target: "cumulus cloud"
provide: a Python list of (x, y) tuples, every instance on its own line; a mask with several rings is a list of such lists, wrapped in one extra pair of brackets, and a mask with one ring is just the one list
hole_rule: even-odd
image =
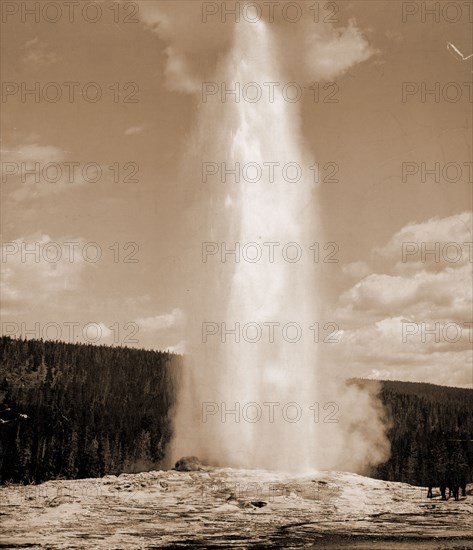
[[(48, 165), (57, 165), (66, 159), (65, 152), (54, 145), (43, 145), (36, 142), (26, 142), (13, 147), (7, 147), (0, 150), (0, 154), (2, 158), (2, 182), (4, 189), (4, 198), (15, 203), (21, 202), (25, 200), (51, 194), (64, 189), (64, 185), (53, 184), (46, 181), (42, 177), (41, 170)], [(51, 171), (47, 172), (46, 176), (51, 175), (55, 177), (55, 171), (54, 166)]]
[[(2, 299), (2, 311), (4, 315), (22, 313), (56, 300), (61, 296), (78, 289), (85, 266), (85, 261), (78, 249), (85, 244), (85, 239), (67, 237), (54, 241), (46, 234), (39, 232), (7, 242), (3, 242), (0, 248), (2, 257), (2, 280), (0, 288)], [(67, 242), (75, 242), (80, 247), (73, 250), (62, 245)]]
[[(187, 92), (199, 92), (203, 82), (212, 78), (218, 62), (222, 60), (233, 42), (237, 25), (255, 26), (260, 23), (246, 21), (240, 14), (240, 20), (236, 24), (234, 15), (223, 17), (220, 12), (213, 17), (208, 17), (204, 23), (202, 19), (202, 3), (196, 2), (187, 3), (185, 11), (175, 2), (147, 2), (140, 2), (140, 15), (143, 22), (149, 29), (157, 33), (166, 45), (165, 52), (166, 57), (164, 70), (167, 88)], [(273, 33), (275, 40), (274, 57), (279, 61), (284, 73), (291, 80), (306, 83), (316, 80), (331, 80), (343, 74), (355, 65), (367, 60), (376, 52), (367, 41), (353, 19), (344, 27), (335, 27), (327, 22), (314, 22), (313, 15), (306, 14), (296, 23), (286, 23), (276, 8), (271, 23), (269, 13), (261, 12), (261, 22), (266, 21), (268, 29)], [(255, 32), (254, 55), (259, 55), (257, 37)]]
[(352, 18), (346, 27), (335, 27), (322, 23), (316, 26), (307, 21), (303, 25), (303, 34), (301, 40), (297, 42), (300, 57), (303, 61), (300, 79), (304, 75), (308, 75), (315, 80), (332, 80), (342, 75), (352, 67), (370, 58), (376, 51), (370, 45), (356, 25), (356, 21)]
[[(418, 323), (405, 316), (398, 316), (385, 319), (347, 330), (339, 344), (333, 346), (327, 358), (331, 362), (336, 363), (338, 372), (342, 372), (347, 377), (356, 377), (419, 381), (426, 381), (439, 384), (467, 386), (472, 384), (471, 362), (472, 358), (472, 336), (471, 326), (467, 323), (452, 323), (432, 322)], [(450, 340), (446, 341), (445, 334)]]
[(58, 162), (65, 159), (65, 152), (61, 149), (52, 145), (42, 145), (38, 143), (26, 143), (13, 147), (9, 147), (0, 151), (3, 162), (22, 163), (20, 162), (31, 163), (39, 163)]
[(470, 307), (472, 294), (471, 285), (471, 266), (465, 265), (459, 269), (447, 268), (441, 272), (435, 273), (424, 271), (417, 272), (412, 276), (404, 276), (381, 274), (371, 274), (360, 281), (341, 296), (340, 301), (342, 305), (350, 305), (353, 311), (363, 311), (377, 315), (384, 315), (406, 313), (422, 316), (428, 306), (430, 318), (455, 318), (467, 315)]
[(101, 339), (105, 339), (109, 338), (112, 334), (112, 330), (102, 322), (94, 323), (97, 327), (97, 334), (100, 338)]
[(423, 222), (411, 222), (402, 228), (384, 245), (375, 249), (375, 254), (394, 262), (394, 271), (400, 273), (406, 272), (413, 273), (423, 270), (441, 270), (447, 267), (460, 268), (465, 265), (471, 263), (473, 254), (473, 216), (472, 212), (465, 212), (443, 218), (435, 217)]
[(184, 340), (181, 340), (176, 344), (167, 348), (166, 349), (167, 352), (181, 355), (185, 354), (186, 350), (186, 344)]
[[(346, 265), (343, 271), (351, 275), (357, 272), (363, 277), (340, 296), (339, 307), (348, 309), (353, 313), (365, 312), (376, 316), (402, 314), (422, 315), (423, 310), (428, 304), (430, 317), (455, 317), (466, 315), (470, 307), (472, 296), (471, 282), (472, 248), (469, 244), (472, 240), (472, 213), (465, 212), (443, 218), (432, 218), (424, 222), (408, 223), (392, 236), (386, 244), (375, 249), (374, 256), (383, 260), (384, 272), (364, 274), (369, 265), (363, 261)], [(407, 244), (412, 245), (413, 252), (406, 255), (405, 261), (402, 261), (403, 247)], [(439, 254), (422, 254), (424, 243), (426, 250), (435, 250), (435, 243)]]
[(353, 278), (360, 279), (368, 275), (371, 271), (369, 265), (364, 261), (356, 261), (358, 262), (353, 262), (346, 264), (342, 265), (342, 271), (350, 277)]
[(174, 308), (170, 313), (166, 313), (151, 317), (143, 317), (135, 319), (135, 323), (139, 326), (139, 330), (145, 332), (153, 332), (171, 328), (181, 325), (185, 319), (184, 314), (179, 308)]
[(125, 302), (124, 302), (127, 306), (128, 307), (136, 309), (136, 308), (141, 307), (142, 307), (151, 301), (151, 296), (148, 294), (143, 294), (143, 295), (132, 297), (125, 298)]
[(74, 189), (80, 186), (104, 180), (111, 182), (113, 177), (111, 172), (105, 164), (96, 166), (92, 163), (82, 164), (70, 158), (70, 153), (54, 145), (38, 143), (38, 135), (30, 135), (25, 138), (23, 142), (15, 146), (5, 146), (0, 152), (2, 159), (2, 181), (4, 188), (4, 198), (15, 203), (48, 196)]
[(42, 69), (46, 66), (56, 63), (63, 58), (55, 52), (50, 50), (47, 44), (41, 41), (37, 37), (26, 42), (24, 46), (26, 52), (23, 57), (22, 61), (36, 70)]
[[(443, 384), (469, 385), (472, 381), (471, 367), (473, 334), (471, 325), (473, 297), (472, 274), (472, 260), (467, 247), (461, 261), (453, 262), (441, 256), (438, 263), (435, 257), (417, 258), (411, 264), (400, 261), (402, 243), (462, 243), (471, 241), (471, 212), (407, 224), (391, 237), (387, 243), (376, 250), (376, 255), (384, 259), (385, 273), (373, 273), (364, 276), (340, 296), (334, 317), (345, 330), (334, 360), (344, 363), (359, 376), (425, 381)], [(357, 263), (348, 265), (344, 272), (351, 273), (357, 270)]]

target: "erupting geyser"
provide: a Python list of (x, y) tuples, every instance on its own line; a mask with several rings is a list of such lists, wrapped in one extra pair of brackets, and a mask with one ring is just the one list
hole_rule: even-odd
[[(300, 102), (290, 100), (281, 93), (282, 86), (288, 81), (278, 63), (273, 35), (265, 23), (243, 23), (235, 25), (233, 49), (219, 63), (214, 80), (228, 89), (241, 89), (246, 83), (255, 83), (254, 89), (246, 95), (211, 95), (200, 107), (198, 130), (188, 156), (188, 163), (201, 173), (204, 162), (218, 168), (219, 174), (198, 182), (205, 232), (203, 242), (195, 242), (191, 302), (188, 309), (187, 364), (175, 419), (175, 435), (172, 452), (174, 460), (184, 455), (195, 455), (211, 464), (223, 466), (305, 471), (323, 467), (340, 466), (340, 455), (347, 450), (347, 442), (337, 418), (343, 394), (320, 364), (315, 324), (320, 320), (318, 299), (322, 290), (311, 244), (323, 241), (318, 220), (317, 196), (314, 184), (313, 161), (304, 148), (300, 131)], [(230, 172), (246, 166), (247, 176)], [(349, 401), (357, 401), (355, 389), (351, 391)], [(362, 463), (365, 454), (362, 449), (357, 460)], [(350, 424), (351, 442), (356, 428)], [(348, 415), (356, 419), (360, 416), (350, 410)], [(333, 390), (324, 401), (328, 385)], [(267, 91), (259, 97), (253, 90)], [(272, 88), (263, 83), (279, 84)]]
[[(314, 279), (309, 247), (314, 237), (315, 204), (312, 197), (314, 177), (300, 145), (297, 108), (276, 91), (253, 102), (244, 97), (223, 103), (220, 96), (210, 99), (203, 107), (200, 142), (203, 158), (226, 168), (247, 166), (249, 176), (237, 182), (229, 172), (222, 184), (221, 177), (208, 184), (208, 196), (212, 197), (207, 222), (212, 241), (218, 242), (219, 249), (236, 250), (235, 254), (224, 254), (224, 264), (221, 252), (206, 259), (207, 290), (202, 295), (203, 326), (199, 326), (199, 341), (193, 342), (189, 351), (190, 372), (186, 374), (187, 391), (183, 393), (176, 423), (175, 454), (193, 454), (221, 465), (286, 469), (315, 467), (316, 442), (313, 404), (316, 400), (315, 379), (317, 360), (313, 334), (309, 328), (317, 317), (317, 283)], [(236, 25), (234, 46), (219, 75), (229, 88), (248, 83), (282, 83), (268, 29), (262, 22), (250, 25)], [(281, 168), (287, 164), (287, 177), (283, 177)], [(303, 174), (299, 181), (295, 181), (299, 168)]]

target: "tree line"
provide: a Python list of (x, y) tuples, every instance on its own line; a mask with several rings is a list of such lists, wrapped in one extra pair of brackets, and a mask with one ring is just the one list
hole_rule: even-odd
[(172, 354), (121, 347), (111, 347), (38, 340), (26, 340), (0, 337), (0, 482), (39, 482), (60, 477), (70, 479), (92, 477), (156, 468), (164, 458), (172, 433), (171, 414), (175, 399), (181, 357)]
[(388, 461), (373, 468), (371, 475), (377, 478), (392, 481), (398, 481), (420, 486), (439, 485), (442, 480), (448, 481), (452, 478), (473, 482), (473, 390), (469, 389), (442, 386), (426, 383), (418, 383), (395, 381), (376, 382), (367, 380), (355, 380), (354, 383), (364, 386), (380, 384), (379, 396), (384, 406), (388, 428), (387, 434), (391, 447), (391, 453)]
[[(0, 341), (0, 482), (35, 483), (58, 478), (75, 479), (161, 468), (172, 436), (172, 417), (182, 364), (182, 356), (156, 351), (37, 340), (14, 339), (3, 336)], [(448, 472), (473, 480), (473, 390), (418, 383), (391, 381), (379, 382), (355, 379), (349, 383), (376, 387), (385, 409), (391, 452), (390, 459), (371, 470), (372, 477), (424, 486), (435, 484)]]

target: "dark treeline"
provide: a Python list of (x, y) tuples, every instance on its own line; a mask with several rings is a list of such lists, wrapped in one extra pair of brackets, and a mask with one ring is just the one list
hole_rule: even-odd
[[(396, 381), (382, 381), (381, 386), (380, 398), (384, 405), (389, 428), (387, 433), (391, 446), (391, 456), (387, 462), (376, 467), (371, 474), (380, 479), (405, 482), (415, 485), (427, 486), (431, 483), (437, 486), (442, 479), (449, 480), (454, 477), (469, 482), (473, 480), (473, 390), (441, 386), (425, 383), (416, 383)], [(369, 380), (356, 380), (355, 382), (363, 386), (379, 384)]]
[(39, 482), (60, 477), (69, 479), (100, 476), (155, 467), (163, 458), (171, 436), (170, 412), (173, 405), (181, 357), (172, 354), (119, 347), (110, 347), (35, 340), (24, 340), (0, 337), (0, 472), (1, 482)]
[[(157, 468), (164, 457), (171, 438), (171, 416), (180, 372), (181, 358), (172, 354), (119, 347), (110, 347), (35, 340), (23, 340), (0, 337), (0, 482), (39, 482), (60, 477), (70, 479), (99, 476)], [(447, 473), (453, 472), (473, 482), (473, 441), (473, 390), (427, 384), (390, 381), (351, 380), (356, 384), (381, 388), (380, 397), (385, 407), (391, 451), (390, 459), (370, 472), (373, 477), (425, 486), (431, 482), (435, 484)]]

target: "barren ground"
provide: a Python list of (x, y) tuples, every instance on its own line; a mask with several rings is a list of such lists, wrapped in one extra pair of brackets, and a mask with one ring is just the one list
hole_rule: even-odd
[(92, 549), (217, 548), (221, 549), (306, 548), (398, 549), (414, 545), (420, 549), (473, 549), (473, 507), (472, 486), (468, 486), (468, 494), (459, 501), (441, 501), (437, 490), (432, 500), (426, 499), (426, 489), (339, 472), (318, 472), (311, 475), (298, 476), (274, 472), (209, 468), (198, 472), (157, 471), (74, 481), (52, 481), (36, 486), (11, 485), (0, 489), (0, 548), (65, 549)]

